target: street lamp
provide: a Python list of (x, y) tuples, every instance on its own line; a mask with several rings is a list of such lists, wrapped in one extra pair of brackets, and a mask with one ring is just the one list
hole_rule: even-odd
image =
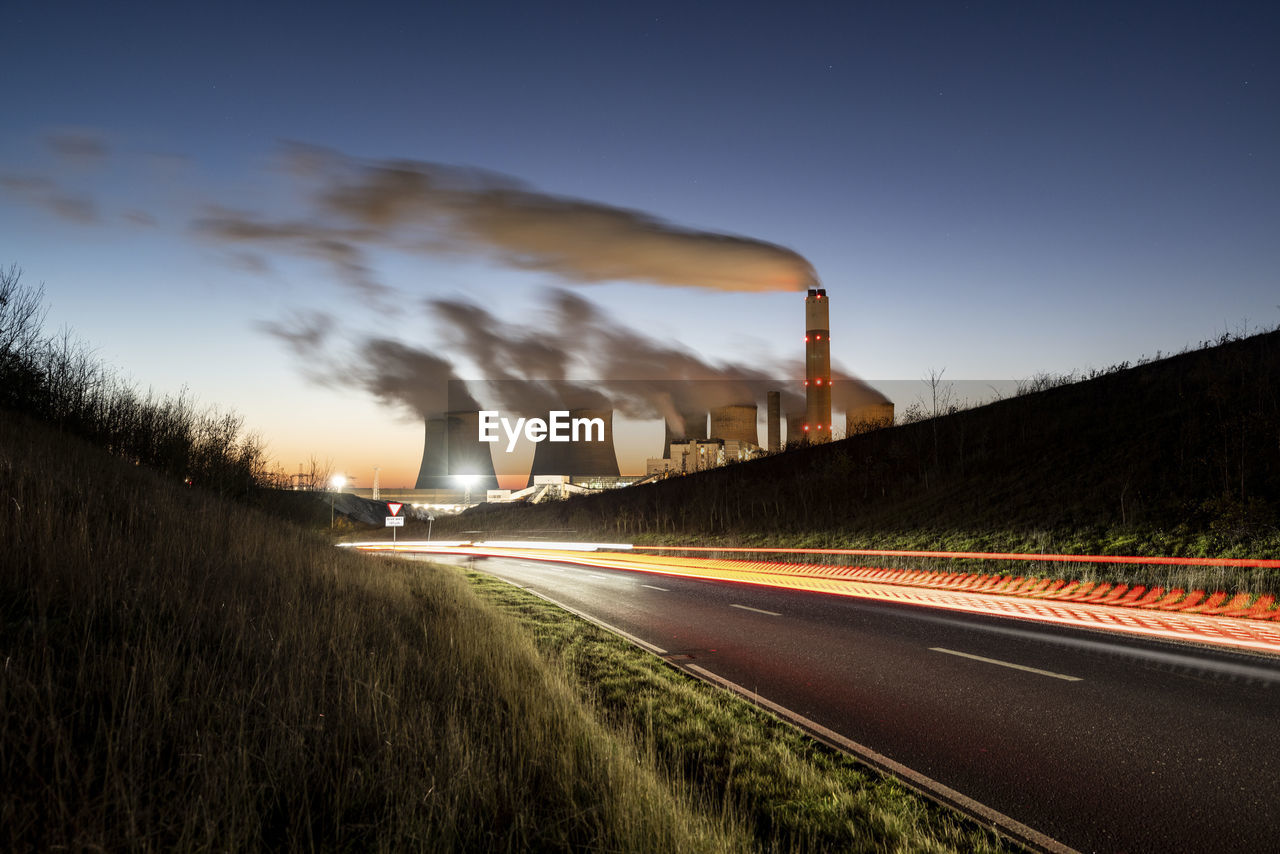
[(330, 527), (332, 528), (334, 524), (334, 507), (336, 499), (336, 493), (342, 490), (347, 482), (345, 476), (339, 474), (334, 476), (331, 480), (331, 512)]
[(472, 486), (473, 486), (480, 476), (473, 474), (460, 474), (455, 477), (464, 486), (464, 504), (470, 504)]

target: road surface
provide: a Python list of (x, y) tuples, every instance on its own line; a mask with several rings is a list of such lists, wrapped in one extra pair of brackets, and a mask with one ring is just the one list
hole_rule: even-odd
[(658, 647), (678, 666), (695, 665), (782, 706), (1080, 851), (1260, 851), (1280, 848), (1280, 659), (913, 606), (796, 591), (507, 558), (477, 560), (475, 568), (532, 589)]

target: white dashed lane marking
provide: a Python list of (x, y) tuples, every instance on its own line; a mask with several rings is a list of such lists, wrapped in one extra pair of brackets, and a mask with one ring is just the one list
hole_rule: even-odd
[(1082, 678), (1057, 673), (1014, 663), (1007, 662), (963, 652), (956, 651), (944, 648), (929, 648), (933, 651), (966, 658), (982, 662), (1067, 681), (1083, 681)]
[(731, 604), (730, 607), (732, 607), (747, 611), (772, 616), (781, 616), (781, 614), (779, 613), (738, 604)]

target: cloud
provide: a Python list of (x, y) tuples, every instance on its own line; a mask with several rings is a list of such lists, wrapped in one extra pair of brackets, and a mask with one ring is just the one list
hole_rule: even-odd
[(47, 177), (14, 175), (0, 175), (0, 187), (8, 191), (52, 212), (59, 217), (80, 224), (97, 224), (100, 220), (96, 205), (89, 197), (66, 193), (53, 181)]
[(231, 245), (279, 246), (328, 262), (346, 285), (365, 297), (377, 300), (391, 295), (395, 291), (377, 280), (368, 262), (364, 246), (375, 242), (379, 238), (371, 229), (324, 226), (303, 222), (269, 222), (258, 220), (250, 215), (214, 206), (207, 209), (205, 215), (194, 222), (193, 227), (196, 232), (215, 241)]
[(157, 225), (157, 221), (154, 216), (143, 211), (135, 210), (125, 211), (121, 216), (124, 220), (131, 224), (146, 227), (153, 227)]
[(50, 133), (45, 138), (45, 144), (56, 156), (83, 165), (96, 165), (106, 160), (110, 151), (100, 132), (89, 130), (62, 130)]

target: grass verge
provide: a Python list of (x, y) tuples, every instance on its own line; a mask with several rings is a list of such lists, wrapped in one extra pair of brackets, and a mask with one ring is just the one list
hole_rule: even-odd
[(721, 811), (702, 809), (690, 791), (665, 776), (581, 702), (574, 683), (536, 651), (526, 631), (481, 601), (457, 573), (423, 573), (417, 565), (345, 553), (292, 525), (172, 482), (12, 415), (0, 414), (0, 679), (0, 850), (461, 850), (743, 851), (752, 849), (750, 834)]
[(533, 595), (485, 574), (467, 573), (481, 595), (530, 630), (543, 656), (563, 663), (573, 677), (580, 695), (613, 727), (629, 734), (665, 773), (688, 781), (705, 803), (718, 803), (744, 817), (765, 850), (944, 851), (991, 852), (1009, 850), (1010, 845), (992, 832), (920, 796), (895, 781), (814, 740), (760, 708), (688, 676), (620, 638)]
[(348, 553), (301, 528), (175, 482), (16, 415), (0, 416), (0, 683), (0, 850), (452, 850), (735, 851), (832, 849), (875, 852), (999, 850), (997, 839), (901, 791), (732, 698), (691, 682), (603, 633), (524, 602), (500, 601), (455, 571), (423, 571), (423, 564)]

